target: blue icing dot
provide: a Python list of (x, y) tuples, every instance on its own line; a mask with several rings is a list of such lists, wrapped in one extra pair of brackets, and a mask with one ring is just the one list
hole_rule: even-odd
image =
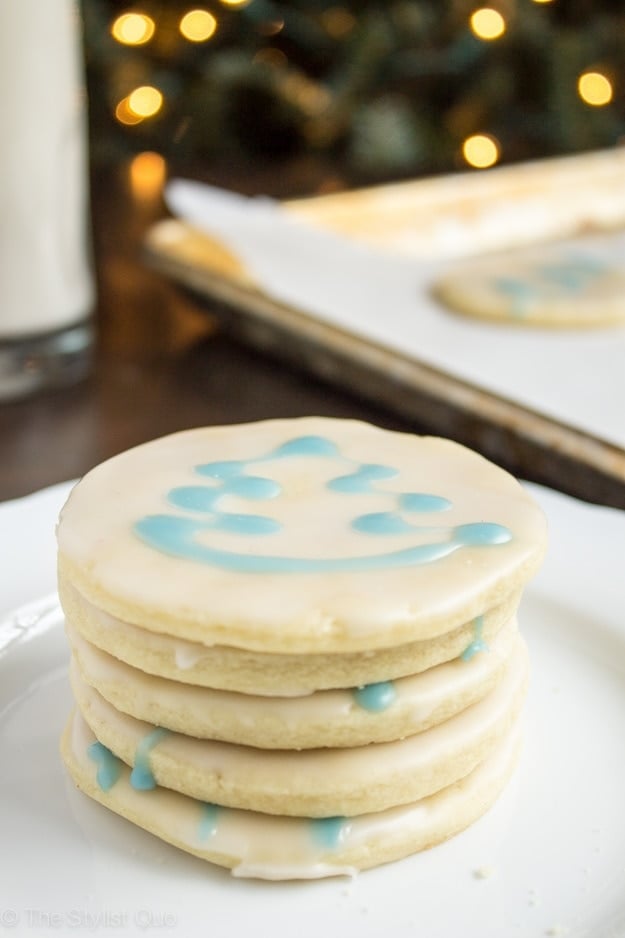
[(393, 512), (369, 513), (358, 517), (353, 520), (351, 524), (353, 529), (362, 533), (377, 535), (399, 535), (414, 531), (414, 527), (406, 522), (397, 514)]
[(187, 510), (203, 512), (215, 512), (215, 502), (223, 493), (222, 488), (213, 488), (205, 486), (185, 486), (171, 489), (167, 495), (167, 500), (176, 507)]
[(151, 769), (149, 756), (154, 747), (160, 743), (170, 732), (168, 729), (157, 727), (145, 736), (139, 743), (136, 750), (134, 764), (130, 777), (130, 781), (133, 788), (137, 790), (153, 790), (156, 786), (156, 781)]
[(276, 448), (267, 458), (281, 458), (301, 456), (329, 457), (332, 458), (339, 456), (339, 452), (335, 443), (328, 439), (320, 436), (309, 435), (290, 440)]
[(399, 471), (389, 466), (374, 464), (364, 464), (356, 471), (347, 475), (337, 477), (327, 482), (327, 488), (335, 491), (353, 494), (375, 492), (371, 487), (371, 483), (396, 477)]
[(312, 836), (315, 843), (322, 848), (331, 849), (336, 849), (344, 839), (348, 832), (350, 826), (348, 821), (345, 817), (338, 816), (334, 817), (320, 818), (311, 819), (312, 831)]
[(101, 742), (97, 741), (89, 746), (87, 750), (88, 757), (98, 764), (96, 776), (96, 780), (98, 785), (102, 791), (107, 792), (111, 789), (118, 780), (120, 776), (122, 767), (122, 761), (118, 758), (105, 746)]
[(399, 505), (400, 509), (410, 512), (439, 512), (446, 511), (452, 508), (452, 502), (445, 498), (440, 496), (423, 493), (405, 493), (399, 496)]
[(217, 829), (218, 821), (220, 810), (220, 806), (210, 803), (200, 803), (200, 809), (201, 813), (198, 828), (198, 838), (202, 841), (207, 840), (215, 834)]
[(274, 498), (280, 495), (282, 489), (281, 485), (274, 480), (258, 476), (248, 476), (242, 475), (233, 477), (226, 482), (221, 490), (221, 495), (231, 495), (240, 497), (251, 500), (265, 500)]
[(513, 537), (509, 529), (499, 524), (484, 522), (478, 522), (459, 526), (454, 529), (454, 540), (459, 544), (465, 546), (484, 546), (502, 544), (509, 542)]
[(231, 460), (227, 461), (221, 461), (200, 465), (195, 467), (195, 471), (199, 474), (214, 479), (229, 479), (239, 475), (247, 468), (247, 463), (239, 460)]
[(394, 685), (392, 681), (386, 681), (360, 686), (352, 691), (355, 700), (362, 708), (371, 712), (381, 712), (387, 710), (395, 701), (397, 697), (397, 693)]

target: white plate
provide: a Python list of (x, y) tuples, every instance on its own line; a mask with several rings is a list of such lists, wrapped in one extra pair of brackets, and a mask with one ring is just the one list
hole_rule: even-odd
[[(48, 600), (0, 623), (0, 927), (21, 935), (76, 932), (236, 936), (254, 933), (280, 938), (415, 936), (430, 938), (504, 938), (551, 935), (591, 938), (619, 938), (625, 934), (625, 627), (622, 617), (625, 606), (625, 516), (531, 487), (550, 518), (551, 550), (544, 568), (523, 601), (522, 624), (532, 655), (533, 677), (528, 708), (527, 741), (520, 769), (499, 802), (479, 823), (446, 844), (390, 866), (363, 873), (353, 882), (345, 879), (283, 884), (238, 880), (157, 840), (85, 798), (67, 781), (58, 754), (58, 737), (71, 703), (66, 677), (67, 653), (60, 613)], [(34, 539), (52, 523), (61, 492), (48, 513), (30, 512), (29, 531)], [(23, 515), (12, 506), (0, 506), (2, 540), (10, 537), (9, 509), (22, 529), (30, 502), (25, 499)], [(33, 589), (42, 577), (31, 567)]]

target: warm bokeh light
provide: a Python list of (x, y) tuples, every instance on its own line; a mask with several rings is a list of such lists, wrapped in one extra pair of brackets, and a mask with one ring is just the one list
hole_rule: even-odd
[(353, 30), (356, 24), (356, 18), (351, 12), (343, 7), (331, 7), (322, 13), (321, 18), (323, 25), (330, 36), (334, 39), (343, 39), (349, 35)]
[(167, 165), (162, 155), (152, 151), (145, 151), (134, 156), (129, 165), (129, 174), (131, 189), (134, 196), (141, 201), (150, 201), (160, 196), (165, 182)]
[(140, 118), (145, 118), (153, 116), (161, 109), (163, 101), (163, 95), (158, 89), (152, 86), (147, 85), (145, 86), (140, 86), (130, 93), (127, 99), (130, 112)]
[(153, 19), (146, 14), (134, 12), (122, 14), (116, 18), (112, 25), (111, 30), (112, 35), (118, 42), (128, 45), (140, 45), (149, 41), (153, 36), (155, 29), (155, 24)]
[(503, 35), (506, 29), (506, 23), (502, 15), (497, 10), (487, 7), (475, 10), (470, 17), (470, 27), (475, 36), (484, 40), (493, 40), (498, 38)]
[(192, 42), (202, 42), (208, 40), (215, 34), (217, 27), (217, 20), (209, 11), (202, 9), (195, 9), (186, 13), (181, 19), (179, 25), (179, 29), (184, 38)]
[(534, 0), (532, 1), (538, 4), (546, 4), (552, 2), (552, 0)]
[(500, 154), (499, 145), (495, 138), (484, 134), (477, 134), (471, 136), (464, 141), (462, 149), (464, 158), (469, 165), (476, 168), (487, 168), (497, 163)]
[(122, 124), (130, 126), (135, 125), (141, 122), (143, 118), (133, 113), (129, 107), (128, 97), (126, 97), (117, 104), (115, 112), (116, 119)]
[(275, 68), (285, 67), (288, 63), (287, 57), (283, 51), (272, 47), (266, 47), (256, 52), (252, 59), (253, 63), (268, 65)]
[(235, 7), (242, 7), (247, 5), (252, 0), (219, 0), (224, 6)]
[(582, 100), (586, 103), (593, 106), (604, 106), (611, 102), (613, 97), (613, 89), (612, 84), (606, 75), (599, 72), (590, 71), (582, 74), (578, 80), (578, 93)]

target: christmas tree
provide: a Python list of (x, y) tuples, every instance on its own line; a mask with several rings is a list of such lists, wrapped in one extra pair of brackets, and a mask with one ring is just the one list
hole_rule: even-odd
[(303, 164), (301, 187), (330, 188), (449, 172), (468, 165), (480, 167), (614, 146), (625, 135), (625, 8), (619, 0), (488, 0), (484, 7), (461, 0), (214, 0), (194, 9), (189, 3), (148, 0), (130, 8), (113, 0), (82, 0), (90, 107), (92, 158), (97, 164), (149, 149), (163, 155), (177, 172), (191, 172), (213, 178), (244, 177), (265, 167), (278, 175), (284, 167)]

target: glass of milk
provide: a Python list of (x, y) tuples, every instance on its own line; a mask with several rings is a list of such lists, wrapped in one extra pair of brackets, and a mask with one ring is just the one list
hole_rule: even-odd
[(38, 389), (76, 381), (88, 372), (92, 339), (93, 284), (89, 257), (85, 101), (78, 7), (74, 0), (0, 0), (0, 399), (22, 396)]

